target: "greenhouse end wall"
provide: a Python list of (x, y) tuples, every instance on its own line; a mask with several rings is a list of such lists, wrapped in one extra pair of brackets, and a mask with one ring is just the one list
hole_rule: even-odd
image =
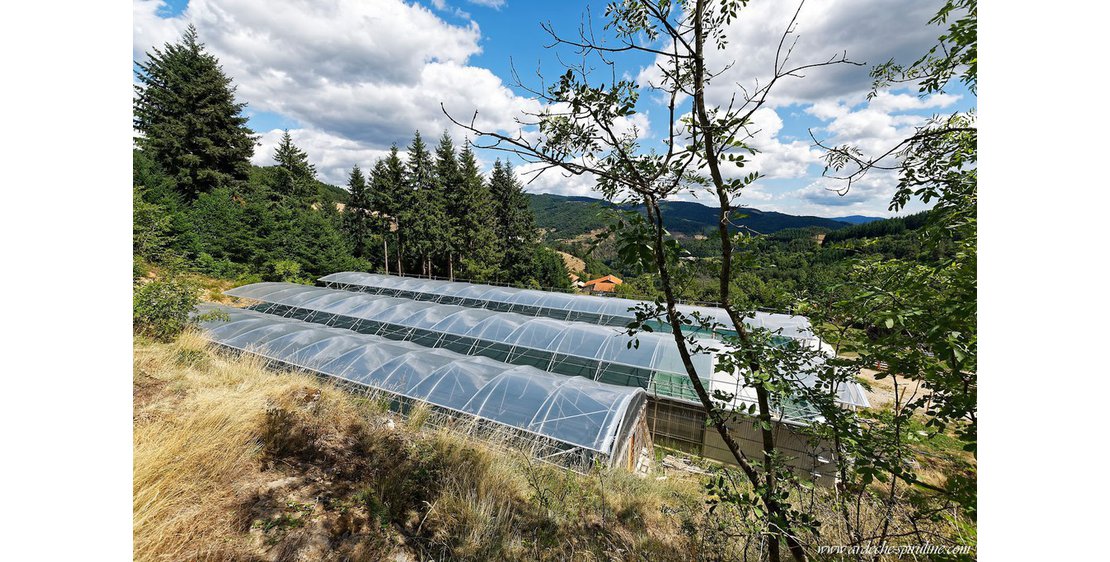
[[(714, 426), (708, 424), (704, 409), (697, 405), (655, 397), (649, 397), (647, 408), (647, 426), (657, 445), (731, 465), (736, 465), (735, 459)], [(772, 424), (776, 447), (784, 454), (786, 464), (800, 476), (822, 485), (832, 485), (837, 475), (835, 450), (828, 441), (805, 435), (803, 427), (777, 422)], [(745, 417), (739, 417), (728, 422), (729, 431), (744, 454), (751, 458), (762, 458), (762, 437), (757, 420)]]

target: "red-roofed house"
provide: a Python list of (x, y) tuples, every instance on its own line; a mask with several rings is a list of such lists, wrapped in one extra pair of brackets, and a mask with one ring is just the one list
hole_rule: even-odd
[(623, 284), (623, 281), (619, 278), (613, 275), (606, 275), (606, 276), (586, 282), (583, 287), (590, 292), (614, 292), (617, 286)]

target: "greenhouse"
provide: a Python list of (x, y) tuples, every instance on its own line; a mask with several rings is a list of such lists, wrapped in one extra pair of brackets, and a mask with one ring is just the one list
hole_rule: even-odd
[[(563, 375), (580, 376), (607, 383), (644, 388), (654, 395), (690, 401), (698, 399), (684, 370), (674, 340), (666, 334), (644, 333), (637, 337), (638, 345), (629, 345), (631, 338), (622, 330), (611, 327), (445, 304), (286, 283), (257, 283), (228, 290), (225, 294), (261, 302), (251, 308), (259, 311), (419, 344), (427, 347), (444, 348), (468, 355), (480, 355), (508, 363), (531, 366)], [(698, 372), (713, 373), (713, 356), (707, 352), (692, 356)]]
[(479, 356), (466, 356), (444, 349), (432, 349), (409, 342), (397, 341), (254, 311), (212, 305), (201, 312), (219, 310), (227, 317), (202, 321), (201, 325), (208, 339), (223, 348), (256, 355), (276, 365), (334, 378), (349, 385), (379, 392), (399, 404), (416, 401), (429, 404), (449, 419), (497, 428), (513, 435), (515, 443), (527, 443), (544, 458), (572, 465), (589, 464), (600, 458), (610, 465), (638, 467), (644, 448), (651, 449), (645, 422), (646, 395), (643, 389), (602, 383), (580, 377), (563, 376), (527, 366), (510, 365)]
[[(341, 272), (322, 277), (318, 280), (329, 287), (445, 304), (459, 304), (464, 306), (603, 325), (624, 327), (636, 319), (635, 308), (646, 305), (654, 307), (652, 302), (614, 297), (574, 294), (440, 280), (354, 272)], [(774, 331), (781, 337), (803, 340), (819, 346), (821, 341), (813, 335), (809, 321), (805, 317), (763, 312), (758, 312), (746, 322), (751, 326)], [(706, 321), (719, 326), (712, 335), (735, 335), (735, 326), (722, 308), (678, 304), (679, 311), (688, 315), (698, 314)], [(710, 335), (706, 330), (692, 326), (689, 331)], [(656, 322), (654, 328), (663, 328), (662, 323)]]
[[(517, 365), (527, 365), (558, 374), (579, 376), (602, 382), (644, 388), (654, 397), (693, 403), (698, 401), (672, 336), (653, 332), (639, 333), (634, 340), (623, 329), (586, 323), (565, 321), (486, 309), (285, 283), (257, 283), (225, 291), (227, 295), (259, 301), (253, 310), (418, 344), (429, 348), (443, 348), (467, 355), (478, 355)], [(745, 407), (755, 402), (754, 391), (744, 385), (740, 375), (716, 372), (714, 352), (724, 344), (713, 340), (700, 340), (707, 350), (691, 355), (695, 367), (710, 393), (720, 391), (735, 395), (733, 407)], [(816, 412), (787, 398), (779, 402), (783, 420), (802, 424), (812, 419)], [(868, 406), (860, 386), (853, 384), (838, 388), (838, 400), (846, 406)]]

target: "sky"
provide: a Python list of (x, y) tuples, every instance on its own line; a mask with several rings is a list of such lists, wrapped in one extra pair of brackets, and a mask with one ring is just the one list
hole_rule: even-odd
[[(547, 49), (550, 39), (540, 26), (547, 21), (559, 33), (574, 37), (585, 20), (599, 29), (604, 23), (604, 2), (565, 1), (556, 3), (515, 0), (431, 0), (416, 2), (393, 0), (135, 0), (133, 7), (133, 60), (144, 61), (150, 48), (177, 41), (189, 22), (235, 83), (239, 100), (246, 102), (249, 125), (261, 138), (252, 162), (271, 165), (273, 149), (285, 128), (310, 157), (323, 181), (343, 186), (354, 163), (367, 170), (395, 144), (404, 149), (416, 129), (432, 144), (446, 130), (458, 144), (468, 137), (445, 118), (439, 104), (460, 118), (476, 114), (479, 129), (516, 131), (516, 117), (541, 105), (517, 84), (512, 69), (527, 86), (539, 86), (541, 76), (550, 81), (564, 72), (563, 62), (581, 61), (572, 50)], [(727, 171), (732, 176), (758, 170), (765, 178), (747, 188), (736, 203), (759, 209), (831, 217), (851, 215), (889, 216), (921, 209), (917, 205), (895, 214), (887, 209), (897, 181), (893, 172), (872, 173), (843, 194), (844, 182), (822, 177), (823, 151), (812, 142), (811, 134), (828, 145), (851, 144), (875, 155), (893, 146), (932, 116), (975, 108), (976, 98), (959, 84), (944, 93), (921, 98), (914, 89), (883, 90), (869, 102), (869, 66), (892, 59), (910, 64), (933, 45), (942, 28), (927, 25), (941, 0), (811, 0), (800, 9), (792, 60), (798, 64), (821, 61), (843, 53), (862, 64), (811, 69), (804, 78), (784, 81), (754, 118), (756, 155), (747, 168)], [(709, 56), (709, 64), (726, 70), (707, 89), (707, 100), (723, 104), (743, 87), (765, 82), (772, 68), (777, 43), (798, 4), (773, 0), (752, 0), (728, 30), (728, 47)], [(624, 124), (635, 128), (645, 149), (661, 149), (668, 116), (659, 96), (645, 89), (635, 115)], [(600, 197), (588, 176), (567, 177), (555, 171), (525, 176), (529, 166), (513, 160), (529, 192)], [(616, 74), (645, 86), (658, 74), (652, 55), (639, 53), (614, 56)], [(479, 151), (480, 162), (487, 170), (502, 153)], [(681, 198), (711, 203), (705, 194), (692, 193)], [(610, 70), (598, 66), (597, 81), (611, 77)]]

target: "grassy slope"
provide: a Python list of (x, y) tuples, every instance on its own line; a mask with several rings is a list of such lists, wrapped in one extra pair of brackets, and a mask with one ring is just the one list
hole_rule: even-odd
[(442, 430), (422, 429), (394, 417), (376, 401), (352, 396), (307, 376), (266, 372), (257, 362), (211, 353), (197, 334), (187, 333), (172, 344), (158, 344), (137, 338), (134, 353), (134, 547), (137, 560), (196, 559), (332, 559), (377, 560), (398, 554), (404, 559), (609, 559), (614, 558), (685, 559), (696, 556), (707, 538), (687, 531), (706, 517), (697, 482), (600, 472), (586, 477), (534, 462)]

